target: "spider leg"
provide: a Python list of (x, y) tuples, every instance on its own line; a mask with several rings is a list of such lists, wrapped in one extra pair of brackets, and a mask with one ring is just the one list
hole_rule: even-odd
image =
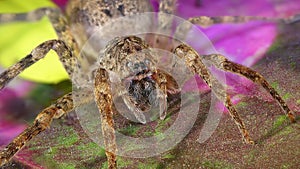
[(70, 76), (73, 72), (73, 65), (75, 65), (75, 59), (72, 54), (72, 51), (67, 47), (63, 41), (59, 40), (50, 40), (41, 44), (34, 49), (31, 53), (21, 60), (14, 65), (10, 67), (6, 70), (0, 74), (0, 90), (5, 87), (8, 83), (20, 73), (28, 67), (30, 66), (39, 60), (45, 57), (45, 56), (50, 50), (51, 49), (55, 51), (58, 55), (59, 56), (61, 61)]
[(197, 52), (190, 47), (184, 44), (182, 44), (175, 48), (174, 53), (181, 58), (183, 58), (192, 71), (200, 76), (212, 90), (216, 95), (219, 100), (223, 101), (231, 116), (237, 125), (243, 137), (243, 139), (246, 143), (250, 144), (254, 144), (254, 143), (250, 137), (248, 132), (242, 119), (233, 105), (231, 100), (229, 96), (226, 93), (226, 89), (224, 89), (223, 85), (213, 76), (212, 76), (210, 72), (203, 62), (201, 57), (197, 54)]
[(100, 68), (95, 71), (95, 84), (94, 82), (95, 87), (94, 89), (95, 101), (99, 109), (101, 117), (102, 131), (102, 132), (104, 139), (104, 143), (106, 151), (106, 155), (108, 159), (108, 168), (113, 169), (117, 168), (116, 159), (116, 151), (117, 153), (116, 139), (114, 125), (113, 117), (112, 104), (112, 97), (111, 90), (109, 82), (109, 78), (108, 73), (105, 69)]
[[(173, 18), (170, 14), (174, 14), (176, 10), (176, 4), (177, 0), (160, 0), (159, 3), (158, 22), (158, 31), (166, 35), (171, 35), (172, 31), (172, 28)], [(171, 42), (169, 38), (164, 37), (157, 35), (159, 36), (155, 36), (155, 40), (153, 45), (151, 46), (159, 48), (168, 49), (170, 48)]]
[(215, 16), (217, 17), (203, 16), (193, 17), (188, 19), (187, 23), (182, 24), (177, 27), (175, 33), (175, 37), (179, 37), (184, 38), (193, 25), (192, 24), (198, 25), (202, 27), (207, 27), (211, 26), (215, 24), (228, 23), (245, 23), (251, 21), (262, 21), (287, 24), (292, 24), (296, 23), (300, 21), (300, 15), (296, 15), (288, 18), (272, 18), (257, 16)]
[(76, 60), (76, 56), (79, 56), (79, 50), (75, 40), (71, 34), (70, 28), (68, 24), (67, 20), (62, 13), (58, 8), (40, 8), (33, 11), (27, 13), (7, 14), (0, 14), (0, 24), (18, 21), (36, 21), (40, 20), (43, 16), (47, 16), (51, 22), (60, 40), (50, 40), (43, 43), (39, 45), (28, 55), (20, 61), (14, 65), (9, 68), (0, 75), (0, 90), (11, 80), (28, 67), (44, 57), (48, 53), (50, 49), (54, 50), (58, 55), (62, 63), (71, 78)]
[(294, 23), (299, 22), (299, 15), (295, 15), (297, 16), (292, 16), (288, 18), (282, 19), (284, 18), (274, 18), (258, 16), (218, 16), (214, 17), (206, 16), (201, 16), (189, 18), (188, 21), (192, 23), (192, 24), (196, 24), (201, 26), (206, 27), (216, 24), (227, 23), (245, 23), (251, 21), (262, 21), (275, 22), (287, 24), (291, 24)]
[(42, 111), (38, 114), (32, 125), (27, 128), (17, 137), (10, 143), (1, 151), (0, 152), (0, 166), (2, 166), (8, 162), (17, 152), (23, 148), (25, 144), (40, 133), (47, 129), (50, 125), (53, 119), (55, 119), (59, 118), (73, 110), (73, 106), (72, 93), (70, 93), (65, 95), (59, 99), (53, 104)]
[(159, 15), (162, 14), (174, 14), (176, 10), (176, 1), (178, 0), (160, 0), (159, 7), (158, 22), (159, 20), (159, 29), (162, 29), (167, 31), (171, 31), (171, 27), (172, 25), (173, 19), (166, 15)]
[(130, 98), (125, 91), (125, 88), (123, 94), (125, 95), (122, 95), (122, 97), (124, 101), (124, 102), (127, 106), (132, 113), (133, 111), (133, 113), (135, 117), (140, 123), (145, 124), (146, 124), (146, 118), (142, 111), (135, 106), (135, 105), (139, 103), (137, 103)]
[(124, 101), (124, 102), (127, 106), (132, 113), (133, 111), (133, 113), (135, 117), (140, 123), (145, 124), (146, 124), (147, 120), (146, 122), (146, 118), (142, 111), (135, 106), (138, 103), (132, 103), (136, 101), (132, 101), (130, 97), (127, 95), (123, 95), (122, 97)]
[(216, 67), (223, 70), (227, 71), (244, 76), (247, 78), (260, 85), (271, 94), (271, 95), (278, 103), (285, 113), (289, 118), (291, 122), (295, 122), (295, 118), (294, 114), (290, 109), (282, 98), (278, 93), (266, 80), (262, 75), (255, 71), (249, 68), (239, 64), (229, 61), (228, 59), (221, 55), (217, 54), (213, 54), (211, 55), (207, 55), (201, 56), (206, 60), (213, 62)]
[(14, 22), (23, 21), (37, 21), (41, 19), (45, 14), (45, 9), (48, 9), (46, 8), (42, 8), (26, 13), (8, 13), (0, 14), (0, 23), (2, 24)]
[(160, 119), (163, 120), (165, 119), (167, 112), (167, 79), (166, 75), (162, 72), (158, 70), (157, 73), (156, 78), (155, 78), (157, 82), (158, 86), (160, 90), (156, 90), (158, 91), (158, 102), (160, 105)]

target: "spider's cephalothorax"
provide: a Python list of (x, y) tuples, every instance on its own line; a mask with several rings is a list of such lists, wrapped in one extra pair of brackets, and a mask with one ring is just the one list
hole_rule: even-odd
[(106, 48), (104, 55), (99, 57), (99, 65), (100, 67), (110, 71), (116, 82), (121, 84), (117, 86), (117, 90), (130, 110), (133, 112), (139, 122), (146, 123), (145, 116), (144, 118), (143, 112), (149, 111), (152, 105), (157, 105), (157, 104), (161, 98), (164, 103), (160, 110), (161, 116), (165, 116), (165, 112), (167, 103), (166, 96), (163, 91), (160, 91), (160, 86), (166, 84), (160, 84), (166, 82), (159, 82), (158, 77), (160, 74), (156, 67), (157, 63), (156, 56), (155, 58), (156, 53), (152, 51), (146, 43), (140, 38), (133, 36), (130, 37), (119, 37), (112, 40)]

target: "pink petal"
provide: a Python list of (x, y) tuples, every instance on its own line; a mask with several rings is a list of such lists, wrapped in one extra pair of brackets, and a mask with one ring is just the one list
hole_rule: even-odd
[(51, 0), (55, 3), (57, 3), (55, 4), (61, 8), (61, 9), (65, 9), (66, 5), (68, 1), (69, 0)]
[(206, 29), (202, 29), (202, 30), (212, 42), (217, 51), (225, 56), (230, 60), (247, 66), (251, 66), (263, 57), (264, 53), (268, 50), (275, 38), (277, 33), (275, 24), (271, 23), (253, 22), (243, 24), (225, 24), (212, 26)]
[(25, 124), (21, 124), (10, 121), (1, 120), (0, 123), (0, 146), (8, 144), (14, 138), (24, 130), (27, 126)]
[(196, 16), (222, 16), (226, 15), (231, 16), (233, 15), (246, 16), (248, 15), (257, 16), (284, 17), (291, 16), (298, 13), (300, 6), (295, 4), (299, 4), (299, 0), (279, 1), (254, 0), (250, 1), (223, 0), (216, 0), (212, 1), (208, 0), (201, 0), (201, 5), (196, 7), (196, 0), (178, 0), (178, 14), (182, 17), (186, 18)]

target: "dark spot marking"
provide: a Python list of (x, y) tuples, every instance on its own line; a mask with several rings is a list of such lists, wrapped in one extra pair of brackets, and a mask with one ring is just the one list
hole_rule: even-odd
[(121, 12), (120, 13), (124, 16), (125, 16), (124, 7), (124, 5), (119, 5), (117, 9), (119, 9), (117, 10)]
[(103, 9), (102, 12), (104, 12), (107, 16), (112, 17), (112, 15), (110, 11), (111, 10), (105, 9)]

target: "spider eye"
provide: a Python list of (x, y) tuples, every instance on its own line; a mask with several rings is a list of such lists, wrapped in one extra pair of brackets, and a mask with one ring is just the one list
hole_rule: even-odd
[(132, 67), (133, 65), (134, 64), (130, 61), (128, 61), (126, 65), (128, 66), (126, 67)]
[(144, 62), (140, 62), (140, 66), (142, 69), (146, 69), (147, 67)]
[(135, 63), (134, 66), (134, 70), (138, 70), (139, 66), (139, 63)]
[(149, 59), (145, 59), (144, 62), (146, 65), (150, 65), (150, 60)]
[(146, 81), (144, 84), (144, 88), (146, 89), (150, 86), (149, 82)]

